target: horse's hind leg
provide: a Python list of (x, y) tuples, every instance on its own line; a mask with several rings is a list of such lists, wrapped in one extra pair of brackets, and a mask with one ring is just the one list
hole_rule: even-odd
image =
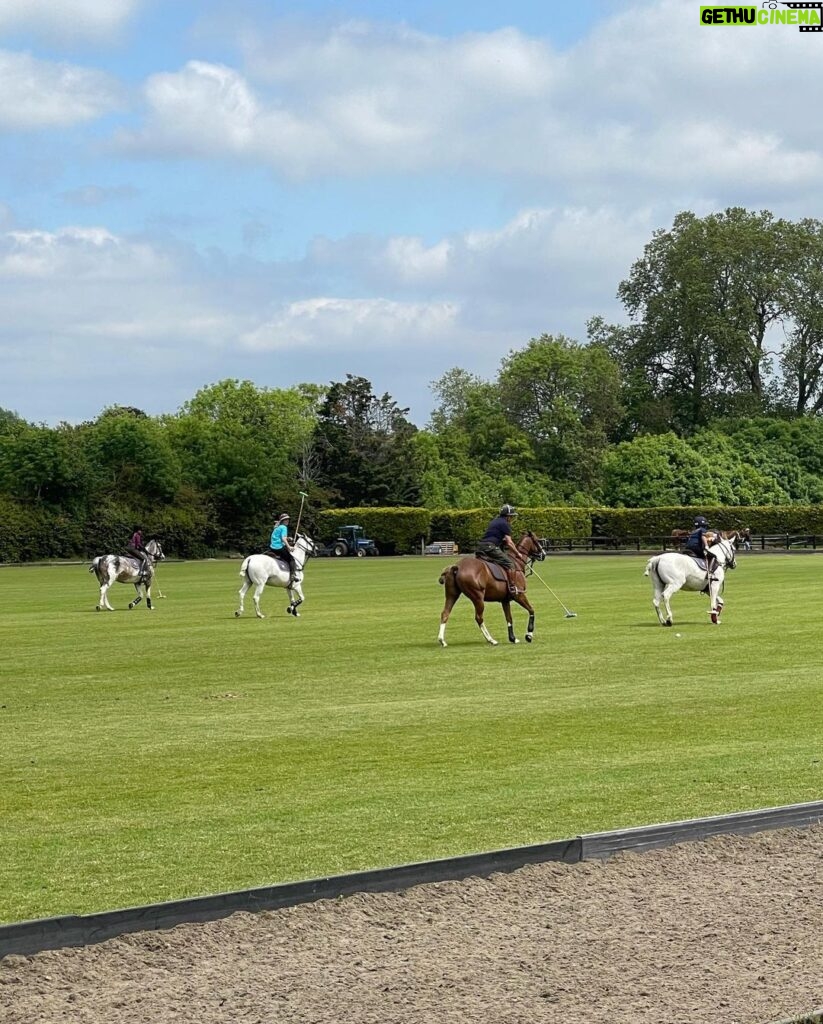
[(250, 580), (245, 579), (239, 591), (239, 607), (235, 612), (235, 617), (240, 617), (244, 612), (244, 599), (247, 592), (251, 585)]
[(265, 581), (256, 584), (253, 594), (253, 600), (255, 607), (256, 616), (261, 619), (264, 619), (265, 617), (260, 610), (260, 604), (259, 606), (260, 597), (265, 585)]
[(660, 610), (660, 605), (663, 589), (659, 580), (654, 575), (653, 580), (653, 598), (652, 603), (660, 624), (664, 626), (671, 625), (671, 621), (667, 622)]
[[(662, 624), (669, 627), (673, 625), (673, 617), (669, 601), (670, 597), (680, 588), (676, 584), (670, 583), (663, 588), (661, 596), (665, 609), (666, 617)], [(660, 616), (659, 608), (658, 610), (658, 616)]]
[(482, 595), (468, 595), (473, 602), (475, 609), (475, 619), (484, 637), (490, 645), (496, 646), (498, 643), (491, 635), (484, 622), (484, 601)]
[(446, 601), (440, 619), (440, 626), (438, 634), (438, 640), (441, 646), (445, 648), (447, 645), (445, 638), (445, 632), (447, 623), (455, 603), (460, 596), (460, 591), (456, 590), (452, 591), (447, 584)]

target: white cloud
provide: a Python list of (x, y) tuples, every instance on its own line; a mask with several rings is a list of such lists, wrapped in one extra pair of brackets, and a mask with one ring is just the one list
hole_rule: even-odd
[(401, 302), (384, 299), (347, 299), (320, 297), (285, 305), (273, 318), (243, 335), (241, 342), (247, 348), (260, 351), (291, 349), (327, 350), (342, 347), (349, 351), (354, 344), (358, 350), (378, 348), (393, 350), (413, 339), (422, 348), (441, 341), (444, 335), (453, 331), (458, 311), (454, 305), (442, 302), (420, 303)]
[(0, 32), (25, 30), (34, 31), (56, 39), (85, 37), (94, 38), (106, 37), (119, 30), (135, 13), (144, 4), (145, 0), (0, 0)]
[[(804, 97), (818, 74), (819, 53), (795, 28), (776, 26), (734, 32), (700, 27), (693, 8), (679, 0), (659, 0), (603, 20), (589, 36), (564, 53), (515, 29), (441, 38), (402, 28), (350, 22), (329, 30), (281, 24), (272, 32), (241, 33), (244, 70), (193, 61), (178, 72), (155, 76), (146, 83), (147, 121), (127, 142), (138, 150), (214, 158), (233, 157), (272, 168), (289, 177), (452, 171), (537, 179), (565, 189), (569, 200), (603, 203), (620, 187), (659, 193), (700, 181), (705, 191), (723, 190), (744, 182), (811, 187), (823, 171), (819, 132), (810, 124)], [(779, 75), (763, 76), (768, 67), (780, 69)]]
[(13, 230), (0, 237), (0, 280), (39, 280), (50, 283), (86, 280), (94, 280), (106, 282), (157, 279), (169, 271), (169, 258), (145, 243), (128, 241), (102, 228), (66, 227), (55, 232), (36, 230)]
[(92, 120), (116, 108), (120, 100), (119, 90), (115, 82), (107, 75), (101, 72), (63, 63), (54, 63), (37, 59), (28, 54), (0, 50), (0, 129), (25, 130), (69, 126)]

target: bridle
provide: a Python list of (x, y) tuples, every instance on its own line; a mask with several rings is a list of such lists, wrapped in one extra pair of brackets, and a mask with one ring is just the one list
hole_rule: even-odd
[[(527, 575), (531, 574), (532, 568), (533, 561), (542, 561), (546, 558), (546, 553), (539, 541), (533, 534), (531, 530), (527, 532), (517, 546), (518, 551), (521, 555), (524, 563), (523, 568), (523, 572)], [(521, 546), (525, 541), (529, 541), (531, 546), (529, 553), (521, 550)]]
[(294, 559), (301, 572), (309, 558), (315, 555), (317, 550), (317, 546), (315, 542), (305, 534), (299, 534), (294, 546), (296, 552), (299, 548), (302, 558), (299, 563), (297, 557)]
[(724, 538), (720, 538), (717, 542), (717, 546), (719, 546), (726, 557), (724, 567), (731, 570), (736, 569), (736, 555), (735, 546), (730, 539)]

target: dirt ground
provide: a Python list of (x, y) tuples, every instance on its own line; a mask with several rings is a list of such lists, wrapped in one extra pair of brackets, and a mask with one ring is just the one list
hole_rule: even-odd
[(237, 914), (224, 920), (126, 936), (99, 945), (0, 960), (0, 1020), (5, 1024), (166, 1024), (235, 1024), (516, 1024), (594, 1022), (622, 1024), (761, 1024), (805, 1013), (823, 1005), (823, 827), (710, 840), (578, 865), (546, 864), (481, 879), (419, 886), (403, 893), (361, 895), (258, 914)]

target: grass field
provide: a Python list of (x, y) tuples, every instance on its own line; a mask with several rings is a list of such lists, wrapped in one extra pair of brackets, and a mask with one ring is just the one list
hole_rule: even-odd
[[(110, 595), (117, 613), (95, 613), (96, 583), (83, 566), (3, 568), (0, 575), (0, 921), (92, 911), (560, 838), (583, 832), (817, 799), (823, 776), (822, 560), (813, 556), (742, 556), (728, 583), (723, 626), (708, 626), (705, 597), (687, 593), (674, 597), (675, 629), (661, 629), (652, 611), (644, 557), (554, 557), (539, 571), (579, 618), (570, 619), (536, 579), (529, 588), (537, 610), (536, 642), (509, 646), (499, 606), (489, 607), (487, 621), (501, 645), (492, 649), (483, 642), (465, 598), (454, 609), (444, 651), (435, 642), (444, 593), (436, 579), (448, 559), (318, 560), (308, 569), (301, 619), (286, 617), (284, 592), (268, 589), (262, 597), (267, 620), (235, 619), (238, 562), (163, 564), (159, 580), (168, 597), (151, 613), (125, 610), (132, 589), (117, 585)], [(514, 610), (518, 636), (525, 631), (525, 612)]]

